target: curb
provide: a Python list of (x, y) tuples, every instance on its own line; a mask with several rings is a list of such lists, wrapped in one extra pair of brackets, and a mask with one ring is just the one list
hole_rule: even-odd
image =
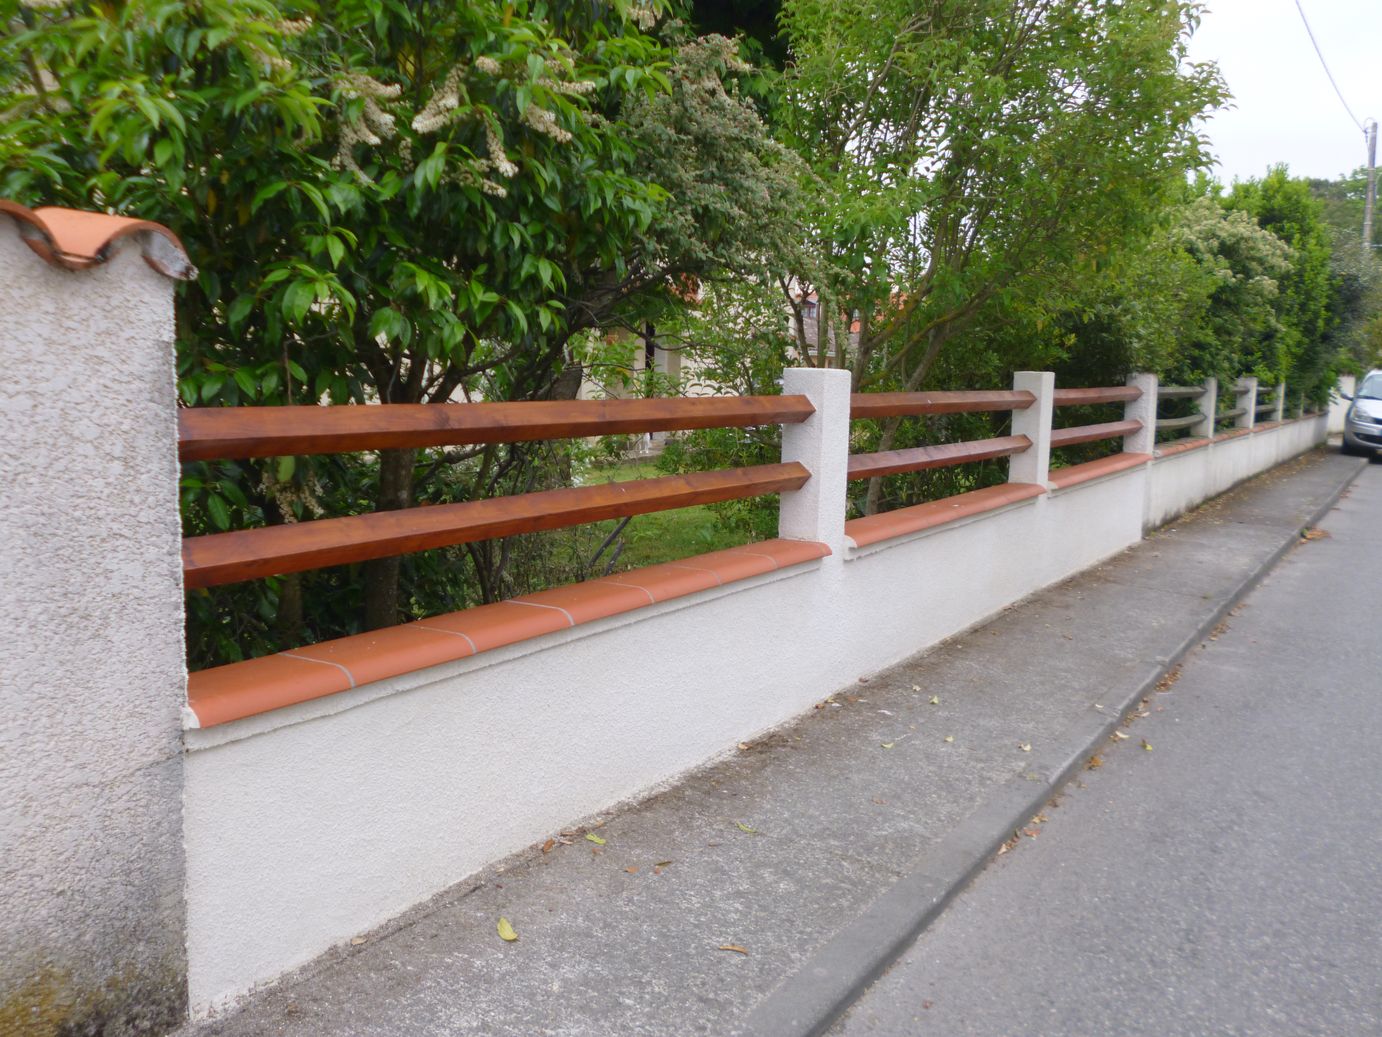
[[(1209, 635), (1222, 620), (1264, 578), (1299, 541), (1298, 530), (1289, 535), (1241, 581), (1222, 596), (1219, 604), (1173, 652), (1157, 662), (1117, 707), (1089, 717), (1067, 728), (1059, 747), (1043, 753), (1022, 773), (1014, 776), (918, 859), (910, 871), (824, 944), (750, 1012), (736, 1033), (748, 1037), (818, 1037), (826, 1032), (863, 993), (899, 957), (988, 864), (998, 849), (1077, 773), (1083, 763), (1163, 677)], [(1317, 525), (1369, 463), (1363, 458), (1306, 521), (1307, 526)]]

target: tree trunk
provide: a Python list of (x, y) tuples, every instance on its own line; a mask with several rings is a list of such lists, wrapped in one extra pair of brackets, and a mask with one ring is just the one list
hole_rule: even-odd
[[(364, 629), (369, 630), (395, 625), (400, 621), (400, 586), (401, 557), (395, 556), (365, 562)], [(413, 448), (380, 451), (380, 481), (376, 511), (399, 510), (411, 506), (416, 452)]]

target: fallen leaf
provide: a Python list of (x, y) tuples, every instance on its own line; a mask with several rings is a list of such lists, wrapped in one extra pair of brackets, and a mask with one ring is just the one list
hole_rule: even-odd
[(1039, 814), (1034, 816), (1032, 820), (1033, 824), (1039, 824), (1044, 823), (1049, 819), (1045, 814)]
[(599, 856), (604, 852), (602, 848), (598, 847), (592, 847), (591, 850), (592, 856)]
[(501, 916), (498, 920), (497, 927), (498, 935), (507, 942), (513, 942), (518, 940), (518, 935), (512, 925), (507, 918)]
[(556, 844), (555, 839), (549, 838), (543, 845), (541, 849), (544, 854), (548, 853), (553, 849)]
[(593, 833), (588, 832), (585, 836), (586, 840), (601, 846), (606, 845), (607, 840)]
[(736, 824), (740, 830), (748, 834), (758, 834), (756, 829), (738, 820)]
[(953, 743), (956, 738), (952, 735), (948, 735), (943, 739), (947, 743)]
[(668, 867), (675, 862), (672, 860), (665, 860), (663, 861), (656, 862), (655, 867), (660, 868)]
[(1112, 734), (1112, 738), (1118, 741), (1127, 740), (1130, 736), (1120, 731), (1115, 730)]
[(1303, 540), (1312, 541), (1328, 537), (1331, 535), (1328, 531), (1318, 528), (1312, 527), (1307, 527), (1302, 531), (1301, 536)]
[(875, 797), (871, 800), (874, 804), (881, 805), (886, 805), (887, 801), (880, 798)]
[(731, 951), (746, 956), (749, 954), (748, 950), (742, 946), (726, 944), (727, 945), (721, 945), (717, 948), (722, 951)]
[(748, 742), (738, 742), (738, 748), (743, 751), (751, 750), (752, 744)]
[(864, 684), (868, 683), (871, 677), (865, 676), (861, 676), (858, 680), (859, 683)]
[(661, 874), (663, 870), (663, 867), (655, 866), (653, 870), (654, 875), (656, 876)]
[(1022, 829), (1022, 834), (1030, 838), (1037, 838), (1040, 832), (1036, 829), (1030, 828)]
[(639, 866), (629, 866), (623, 869), (626, 873), (631, 874), (636, 874), (639, 870)]
[(940, 705), (940, 698), (937, 694), (930, 697), (929, 703), (932, 705)]
[(1086, 769), (1093, 770), (1100, 768), (1103, 764), (1102, 756), (1095, 754), (1089, 758), (1086, 764)]
[(1141, 743), (1142, 748), (1147, 751), (1153, 751), (1153, 746), (1144, 738)]
[(892, 711), (884, 709), (880, 709), (876, 711), (880, 714), (890, 717), (894, 715)]
[(863, 701), (860, 696), (846, 694), (844, 697), (848, 703), (853, 704)]
[(1018, 747), (1021, 751), (1026, 752), (1031, 752), (1031, 743), (1018, 743)]
[(914, 684), (912, 687), (913, 692), (920, 692), (921, 690), (920, 686)]
[(882, 749), (890, 749), (894, 747), (895, 743), (893, 742), (886, 742), (881, 744)]
[(356, 946), (363, 945), (366, 941), (366, 937), (358, 936), (354, 937), (350, 940), (351, 945)]

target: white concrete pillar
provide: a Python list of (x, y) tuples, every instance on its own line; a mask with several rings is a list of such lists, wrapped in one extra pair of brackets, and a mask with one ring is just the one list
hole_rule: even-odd
[(1273, 420), (1278, 423), (1283, 421), (1285, 417), (1286, 398), (1287, 388), (1286, 384), (1283, 380), (1276, 388), (1274, 397), (1275, 407)]
[(1138, 373), (1129, 376), (1126, 384), (1142, 389), (1142, 395), (1134, 400), (1126, 401), (1124, 409), (1124, 420), (1138, 420), (1142, 422), (1142, 429), (1124, 437), (1123, 449), (1125, 453), (1153, 454), (1155, 449), (1158, 390), (1158, 378), (1156, 374)]
[(1331, 391), (1328, 409), (1327, 430), (1329, 434), (1340, 434), (1344, 431), (1346, 413), (1350, 405), (1350, 402), (1356, 391), (1356, 377), (1351, 375), (1341, 375), (1335, 388)]
[(1190, 427), (1190, 434), (1196, 438), (1213, 439), (1216, 431), (1216, 423), (1218, 388), (1218, 378), (1210, 377), (1203, 382), (1205, 393), (1196, 400), (1196, 408), (1201, 418), (1200, 422)]
[(1049, 475), (1055, 380), (1054, 372), (1019, 371), (1014, 373), (1013, 390), (1031, 392), (1036, 398), (1034, 403), (1026, 409), (1012, 411), (1012, 434), (1026, 435), (1033, 444), (1028, 450), (1010, 457), (1009, 482), (1038, 484), (1045, 487)]
[(782, 461), (800, 461), (813, 475), (800, 490), (782, 493), (780, 499), (779, 536), (784, 539), (817, 541), (828, 545), (836, 558), (843, 558), (847, 476), (849, 456), (851, 374), (840, 369), (795, 368), (784, 371), (783, 393), (808, 396), (816, 412), (803, 423), (784, 425)]
[(122, 1033), (136, 1020), (151, 1033), (173, 1029), (185, 1013), (182, 715), (185, 701), (172, 279), (191, 274), (185, 255), (159, 227), (99, 214), (26, 209), (0, 201), (0, 478), (5, 504), (0, 509), (0, 906), (0, 1019), (18, 1020), (21, 1033)]
[(1242, 429), (1251, 429), (1255, 424), (1257, 400), (1258, 378), (1251, 376), (1243, 376), (1238, 379), (1235, 386), (1236, 396), (1235, 409), (1240, 406), (1245, 408), (1244, 413), (1239, 415), (1235, 418), (1235, 428)]

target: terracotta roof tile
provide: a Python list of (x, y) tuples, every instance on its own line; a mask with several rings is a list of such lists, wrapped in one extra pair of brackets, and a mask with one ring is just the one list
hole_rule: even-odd
[(128, 217), (54, 207), (28, 208), (15, 202), (0, 199), (0, 213), (14, 219), (26, 244), (47, 262), (73, 270), (86, 269), (108, 261), (116, 242), (129, 237), (137, 238), (145, 260), (151, 267), (170, 278), (191, 280), (197, 273), (178, 237), (160, 224)]

